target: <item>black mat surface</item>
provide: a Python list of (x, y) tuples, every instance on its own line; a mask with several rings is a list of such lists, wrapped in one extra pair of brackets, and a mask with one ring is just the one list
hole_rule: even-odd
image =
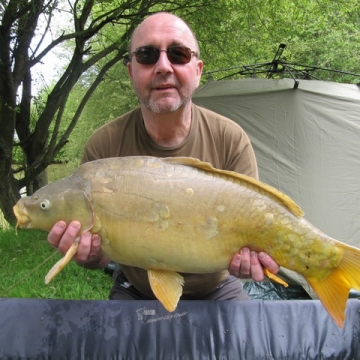
[(0, 299), (0, 359), (177, 359), (354, 359), (360, 359), (360, 302), (356, 299), (349, 299), (346, 313), (347, 319), (343, 328), (337, 327), (318, 301), (303, 300), (279, 301), (220, 301), (216, 302), (198, 301), (182, 301), (174, 313), (167, 313), (158, 301), (78, 301), (22, 299)]

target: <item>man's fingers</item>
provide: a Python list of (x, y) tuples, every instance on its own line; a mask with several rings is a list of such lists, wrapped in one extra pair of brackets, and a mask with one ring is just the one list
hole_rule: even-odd
[(84, 262), (89, 259), (88, 258), (90, 254), (91, 250), (91, 234), (90, 232), (86, 232), (81, 235), (80, 241), (80, 245), (75, 256), (74, 255), (74, 260), (78, 262)]
[(97, 234), (93, 234), (92, 237), (91, 242), (91, 246), (90, 255), (93, 256), (100, 256), (101, 252), (101, 239), (99, 235)]
[(64, 233), (66, 229), (66, 224), (64, 221), (60, 221), (56, 223), (51, 230), (48, 235), (48, 241), (53, 247), (58, 248), (60, 240)]
[[(92, 234), (88, 231), (80, 234), (81, 224), (77, 221), (73, 221), (68, 225), (63, 221), (59, 221), (53, 226), (48, 235), (48, 242), (59, 251), (62, 255), (66, 254), (68, 250), (78, 238), (79, 245), (72, 259), (79, 263), (84, 263), (101, 260), (102, 256), (101, 247), (101, 237), (97, 234)], [(107, 264), (109, 260), (104, 258)]]
[(278, 264), (267, 254), (263, 252), (259, 252), (251, 251), (246, 247), (241, 249), (238, 253), (234, 255), (229, 267), (229, 273), (234, 276), (242, 278), (247, 278), (251, 277), (255, 281), (263, 281), (265, 276), (264, 273), (264, 268), (268, 269), (272, 273), (276, 274), (280, 268)]
[(251, 251), (250, 256), (251, 272), (251, 276), (254, 281), (262, 281), (264, 278), (264, 272), (263, 267), (258, 258), (258, 254), (254, 251)]
[(251, 276), (251, 262), (250, 251), (249, 249), (245, 247), (246, 248), (242, 248), (240, 252), (241, 256), (240, 273), (240, 277), (247, 278)]
[(280, 268), (280, 266), (267, 254), (263, 252), (259, 252), (258, 257), (259, 260), (263, 267), (268, 269), (271, 272), (275, 274), (279, 272)]
[(228, 270), (230, 274), (236, 277), (240, 277), (240, 271), (241, 257), (240, 253), (238, 253), (233, 256), (233, 257), (229, 267)]
[(250, 277), (251, 273), (251, 271), (250, 250), (247, 248), (242, 248), (239, 253), (235, 254), (231, 262), (228, 270), (230, 274), (236, 277), (246, 278)]
[(79, 233), (81, 226), (81, 224), (77, 221), (72, 221), (66, 229), (58, 245), (58, 250), (63, 254), (65, 254), (69, 248), (74, 242)]

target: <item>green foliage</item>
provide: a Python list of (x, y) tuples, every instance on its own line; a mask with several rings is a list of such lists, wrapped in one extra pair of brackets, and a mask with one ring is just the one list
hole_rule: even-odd
[[(180, 9), (174, 12), (185, 19), (193, 29), (198, 39), (205, 72), (221, 69), (236, 68), (242, 71), (244, 65), (268, 63), (272, 61), (280, 43), (288, 44), (281, 59), (287, 62), (360, 73), (360, 64), (356, 55), (360, 53), (360, 16), (360, 4), (354, 0), (344, 2), (303, 0), (291, 1), (284, 0), (264, 1), (260, 0), (250, 1), (227, 0), (214, 2), (202, 8)], [(99, 127), (124, 113), (137, 105), (137, 101), (132, 90), (125, 67), (119, 63), (110, 70), (89, 101), (62, 155), (64, 159), (80, 158), (84, 144), (90, 135)], [(95, 73), (91, 72), (87, 81), (82, 82), (70, 96), (67, 109), (67, 117), (71, 117), (78, 103)], [(323, 71), (314, 72), (315, 78), (326, 80), (346, 82), (360, 82), (356, 77)], [(233, 74), (232, 78), (241, 77), (236, 69), (216, 72), (211, 75), (215, 80)], [(123, 25), (116, 26), (108, 33), (103, 32), (103, 38), (111, 40), (122, 33)], [(158, 5), (151, 10), (167, 10), (167, 6)], [(206, 82), (209, 76), (205, 73), (202, 81)], [(267, 74), (256, 73), (260, 78)]]
[[(1, 127), (0, 170), (2, 178), (0, 184), (0, 203), (6, 219), (13, 220), (12, 206), (19, 196), (19, 190), (25, 186), (29, 194), (44, 184), (42, 176), (44, 169), (53, 162), (72, 162), (75, 166), (79, 163), (85, 142), (94, 130), (134, 107), (137, 103), (125, 68), (121, 62), (126, 52), (132, 31), (146, 16), (157, 11), (170, 11), (180, 16), (190, 24), (198, 38), (204, 67), (203, 83), (209, 79), (238, 78), (249, 75), (242, 74), (245, 65), (262, 64), (251, 76), (269, 77), (268, 70), (281, 42), (288, 45), (281, 56), (281, 60), (293, 67), (295, 72), (303, 69), (302, 65), (316, 66), (359, 74), (360, 32), (360, 3), (356, 0), (292, 0), (220, 0), (216, 1), (198, 0), (159, 1), (151, 0), (77, 1), (74, 5), (70, 2), (50, 1), (41, 8), (34, 6), (35, 0), (28, 1), (26, 8), (14, 0), (3, 2), (0, 19), (3, 30), (0, 34), (2, 48), (0, 65), (2, 77), (0, 89), (0, 123)], [(32, 72), (32, 67), (44, 61), (50, 52), (55, 52), (58, 60), (56, 64), (57, 80), (49, 87), (45, 87), (35, 97), (32, 93), (33, 84), (40, 84), (42, 76)], [(335, 72), (312, 70), (310, 75), (323, 80), (358, 83), (360, 79), (351, 75)], [(36, 43), (42, 36), (39, 19), (45, 25), (52, 42)], [(22, 178), (14, 176), (11, 166), (14, 162), (23, 167)], [(280, 71), (272, 77), (291, 76), (286, 71)], [(280, 63), (279, 70), (285, 70)]]
[[(122, 63), (118, 63), (113, 68), (109, 70), (104, 79), (95, 91), (91, 99), (85, 108), (80, 118), (76, 127), (73, 132), (65, 149), (57, 159), (61, 161), (72, 159), (80, 160), (85, 143), (94, 131), (105, 123), (110, 121), (138, 105), (138, 102), (133, 92), (131, 84), (127, 75), (127, 69)], [(78, 86), (70, 96), (66, 110), (65, 116), (70, 119), (77, 107), (80, 100), (85, 95), (86, 87)]]
[[(55, 262), (60, 259), (60, 255), (46, 241), (46, 233), (40, 231), (30, 230), (19, 230), (18, 235), (15, 234), (13, 229), (7, 230), (0, 230), (0, 256), (2, 260), (0, 266), (0, 275), (1, 279), (0, 292), (0, 297), (19, 298), (74, 299), (91, 299), (98, 300), (107, 299), (108, 294), (112, 284), (111, 277), (100, 270), (91, 270), (85, 269), (72, 262), (69, 263), (50, 284), (45, 285), (44, 280), (45, 275)], [(52, 254), (56, 254), (34, 272), (32, 271)]]
[[(288, 1), (284, 0), (264, 1), (254, 0), (256, 1), (233, 1), (228, 4), (233, 10), (222, 15), (224, 20), (220, 21), (218, 13), (214, 15), (220, 25), (213, 24), (218, 27), (223, 35), (225, 41), (204, 41), (201, 45), (205, 50), (203, 58), (206, 64), (205, 71), (213, 70), (252, 64), (272, 62), (280, 42), (288, 45), (281, 60), (304, 65), (309, 65), (355, 73), (360, 73), (360, 64), (356, 56), (360, 51), (360, 16), (360, 5), (358, 1), (316, 1), (308, 0)], [(314, 73), (318, 79), (356, 83), (360, 79), (353, 77), (324, 71)], [(204, 32), (203, 27), (195, 28), (195, 32)], [(221, 72), (213, 78), (219, 78), (225, 75)], [(215, 35), (220, 32), (214, 31)]]

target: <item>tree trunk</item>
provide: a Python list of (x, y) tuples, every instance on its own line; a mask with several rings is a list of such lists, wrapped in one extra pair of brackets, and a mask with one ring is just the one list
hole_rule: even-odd
[(1, 177), (0, 186), (0, 207), (3, 213), (5, 219), (11, 224), (15, 224), (16, 219), (12, 210), (13, 207), (20, 197), (18, 187), (16, 182), (12, 176), (5, 176), (8, 175), (0, 171), (0, 179)]

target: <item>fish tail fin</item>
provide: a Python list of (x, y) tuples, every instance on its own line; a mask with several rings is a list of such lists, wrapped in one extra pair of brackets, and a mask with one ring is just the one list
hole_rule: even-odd
[(343, 255), (339, 264), (325, 279), (321, 279), (313, 277), (306, 279), (318, 296), (323, 305), (339, 327), (343, 327), (345, 316), (346, 305), (350, 289), (360, 290), (360, 250), (356, 248), (342, 243), (338, 243), (337, 246), (342, 249)]

